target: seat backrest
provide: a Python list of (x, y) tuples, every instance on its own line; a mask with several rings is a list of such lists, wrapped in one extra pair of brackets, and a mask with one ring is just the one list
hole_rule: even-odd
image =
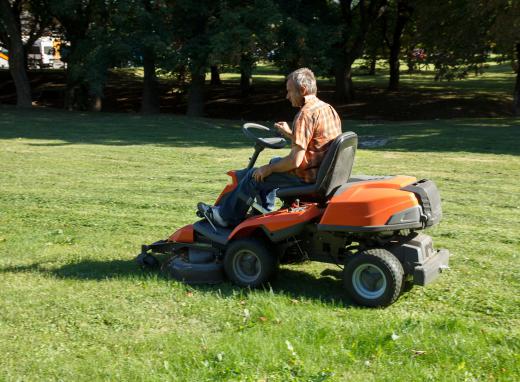
[(356, 152), (358, 139), (357, 135), (353, 132), (346, 132), (341, 134), (331, 143), (326, 155), (321, 164), (316, 178), (315, 189), (318, 194), (328, 198), (342, 185), (347, 182), (351, 174)]

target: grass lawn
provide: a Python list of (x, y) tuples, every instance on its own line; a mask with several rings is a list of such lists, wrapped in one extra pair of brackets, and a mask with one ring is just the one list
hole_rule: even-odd
[[(275, 381), (482, 381), (514, 381), (520, 379), (520, 234), (520, 147), (519, 119), (480, 119), (395, 123), (344, 122), (344, 130), (354, 130), (362, 137), (373, 136), (390, 138), (385, 148), (359, 149), (353, 173), (378, 175), (405, 174), (434, 179), (443, 194), (444, 221), (430, 232), (437, 247), (447, 247), (453, 254), (450, 270), (428, 288), (415, 287), (387, 309), (358, 308), (345, 297), (337, 268), (314, 263), (283, 267), (270, 290), (245, 291), (226, 283), (215, 286), (190, 287), (153, 273), (143, 273), (132, 262), (141, 244), (163, 239), (174, 230), (195, 220), (195, 206), (198, 201), (212, 202), (225, 183), (227, 169), (244, 167), (253, 149), (239, 130), (239, 122), (189, 119), (177, 116), (148, 117), (119, 114), (85, 114), (38, 110), (22, 112), (0, 107), (0, 300), (0, 381), (76, 380)], [(262, 152), (260, 163), (281, 152)]]

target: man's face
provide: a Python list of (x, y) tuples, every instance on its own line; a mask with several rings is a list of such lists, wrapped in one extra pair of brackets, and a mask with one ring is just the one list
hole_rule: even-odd
[(299, 90), (296, 84), (290, 79), (289, 79), (286, 84), (287, 94), (286, 98), (288, 99), (293, 107), (301, 107), (304, 103), (304, 99)]

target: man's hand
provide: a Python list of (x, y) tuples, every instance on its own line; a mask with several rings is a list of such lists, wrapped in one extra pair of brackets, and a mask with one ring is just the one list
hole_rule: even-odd
[(288, 138), (290, 138), (292, 135), (292, 131), (289, 126), (287, 122), (281, 121), (282, 122), (278, 122), (274, 123), (274, 126), (278, 131), (280, 133), (284, 136)]
[(252, 176), (257, 182), (261, 182), (267, 177), (272, 174), (272, 171), (269, 165), (265, 165), (256, 169)]

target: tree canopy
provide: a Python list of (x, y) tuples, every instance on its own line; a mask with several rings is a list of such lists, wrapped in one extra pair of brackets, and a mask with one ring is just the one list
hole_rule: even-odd
[(177, 74), (187, 81), (188, 115), (203, 115), (205, 75), (211, 67), (228, 67), (240, 71), (242, 95), (246, 98), (251, 90), (253, 68), (258, 61), (272, 61), (285, 73), (306, 65), (318, 74), (334, 79), (337, 99), (348, 102), (355, 97), (352, 69), (355, 60), (366, 56), (373, 64), (378, 57), (388, 61), (390, 74), (389, 89), (397, 91), (399, 86), (400, 61), (409, 60), (409, 69), (413, 69), (412, 55), (420, 51), (425, 62), (434, 65), (438, 80), (462, 78), (470, 72), (479, 72), (492, 54), (503, 60), (510, 60), (517, 75), (515, 94), (515, 110), (520, 113), (520, 2), (513, 0), (447, 0), (432, 2), (425, 0), (242, 0), (129, 0), (115, 1), (93, 0), (0, 0), (0, 43), (9, 50), (10, 71), (16, 85), (19, 107), (28, 107), (31, 103), (31, 92), (27, 74), (27, 52), (34, 41), (45, 32), (59, 35), (68, 43), (63, 46), (62, 55), (67, 64), (67, 109), (101, 109), (107, 72), (110, 68), (130, 63), (144, 67), (143, 93), (141, 108), (142, 112), (159, 112), (157, 70)]

